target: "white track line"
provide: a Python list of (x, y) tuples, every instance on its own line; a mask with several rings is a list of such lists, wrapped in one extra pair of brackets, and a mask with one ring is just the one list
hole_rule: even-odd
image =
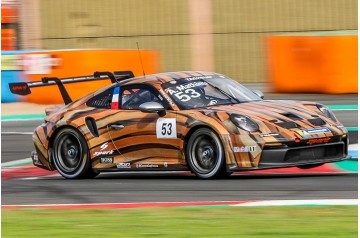
[(35, 132), (1, 132), (2, 135), (31, 135)]
[(313, 205), (358, 205), (358, 200), (356, 199), (322, 199), (318, 200), (278, 200), (258, 201), (249, 202), (233, 205), (231, 206), (244, 207), (249, 207), (270, 206), (292, 206)]
[[(306, 205), (310, 206), (315, 205), (325, 206), (340, 205), (358, 205), (358, 199), (322, 199), (318, 200), (314, 199), (312, 200), (292, 200), (254, 201), (211, 201), (169, 202), (149, 202), (127, 203), (93, 203), (85, 204), (87, 203), (79, 204), (43, 204), (21, 205), (2, 205), (2, 207), (10, 208), (21, 207), (27, 207), (48, 208), (55, 207), (59, 208), (64, 207), (79, 209), (84, 208), (97, 208), (113, 206), (115, 208), (128, 208), (129, 206), (140, 207), (151, 207), (174, 206), (202, 206), (221, 205), (235, 207), (250, 207), (273, 206), (297, 206)], [(234, 202), (239, 203), (234, 205)]]

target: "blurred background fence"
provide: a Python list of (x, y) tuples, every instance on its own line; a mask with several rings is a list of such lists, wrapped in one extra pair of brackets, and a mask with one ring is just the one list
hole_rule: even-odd
[[(357, 16), (358, 0), (169, 0), (29, 0), (13, 1), (2, 1), (2, 9), (7, 6), (16, 10), (16, 16), (7, 21), (2, 18), (2, 49), (8, 45), (14, 49), (73, 49), (94, 48), (117, 49), (136, 49), (136, 41), (142, 49), (156, 50), (160, 52), (160, 71), (195, 70), (213, 70), (230, 76), (242, 82), (266, 82), (266, 73), (265, 36), (276, 35), (324, 35), (357, 34)], [(12, 43), (4, 43), (6, 33), (8, 38), (13, 39)], [(14, 29), (14, 33), (9, 33), (7, 29)]]

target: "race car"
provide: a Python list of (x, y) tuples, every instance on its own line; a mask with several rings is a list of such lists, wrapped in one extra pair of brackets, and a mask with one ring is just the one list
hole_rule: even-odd
[[(22, 83), (10, 83), (10, 88), (13, 93), (24, 95), (31, 93), (30, 88), (57, 84), (66, 104), (46, 111), (47, 115), (43, 123), (34, 130), (33, 139), (36, 151), (32, 152), (33, 165), (49, 170), (56, 170), (64, 177), (68, 179), (93, 178), (102, 172), (119, 171), (190, 171), (200, 178), (206, 179), (226, 177), (235, 171), (245, 171), (296, 166), (304, 169), (350, 158), (348, 154), (349, 137), (346, 129), (326, 106), (315, 102), (283, 100), (265, 100), (262, 92), (248, 89), (239, 83), (222, 74), (212, 72), (194, 71), (168, 72), (135, 77), (131, 71), (111, 72), (95, 72), (93, 76), (86, 76), (62, 79), (54, 78), (43, 78), (40, 82)], [(72, 102), (63, 84), (111, 79), (111, 84)]]

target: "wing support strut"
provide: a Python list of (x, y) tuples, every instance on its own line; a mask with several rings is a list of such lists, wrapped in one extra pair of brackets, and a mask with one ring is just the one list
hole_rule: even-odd
[(9, 83), (10, 90), (13, 94), (22, 95), (26, 95), (31, 94), (30, 88), (40, 87), (53, 85), (57, 85), (58, 87), (64, 102), (66, 105), (72, 102), (72, 100), (67, 91), (64, 85), (65, 84), (84, 82), (96, 80), (108, 80), (110, 79), (112, 83), (116, 83), (126, 79), (133, 78), (134, 76), (133, 71), (115, 71), (114, 73), (108, 72), (94, 72), (94, 74), (89, 76), (80, 76), (60, 79), (56, 77), (43, 77), (41, 81), (29, 82), (25, 82)]

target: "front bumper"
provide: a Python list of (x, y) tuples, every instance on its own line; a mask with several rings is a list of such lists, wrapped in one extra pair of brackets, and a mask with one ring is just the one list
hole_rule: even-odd
[(31, 152), (31, 157), (34, 165), (41, 168), (52, 171), (53, 170), (54, 170), (53, 168), (45, 157), (40, 153), (36, 150)]
[(270, 148), (265, 148), (262, 153), (258, 167), (259, 168), (286, 167), (301, 165), (319, 164), (324, 163), (340, 161), (351, 157), (347, 155), (347, 145), (343, 141), (331, 143), (306, 146), (293, 147), (277, 148), (276, 149)]

